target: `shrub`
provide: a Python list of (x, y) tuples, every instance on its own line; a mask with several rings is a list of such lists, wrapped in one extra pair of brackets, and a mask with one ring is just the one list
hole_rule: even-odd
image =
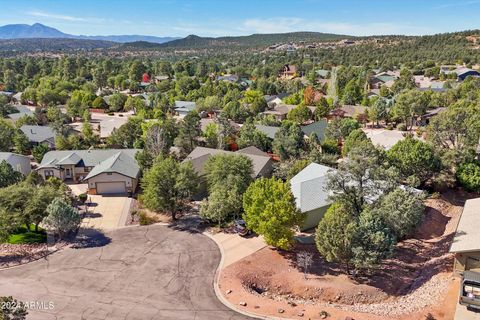
[(139, 224), (142, 225), (149, 225), (153, 224), (157, 222), (157, 219), (148, 215), (147, 213), (142, 211), (142, 212), (139, 213)]
[(480, 191), (480, 166), (475, 163), (467, 163), (463, 164), (458, 168), (456, 176), (458, 181), (463, 187), (469, 191), (473, 191), (478, 192)]
[(79, 195), (78, 198), (81, 202), (82, 204), (86, 202), (87, 198), (88, 197), (86, 193), (83, 193)]
[(404, 131), (408, 130), (407, 129), (407, 128), (406, 124), (402, 123), (401, 123), (397, 125), (397, 130)]

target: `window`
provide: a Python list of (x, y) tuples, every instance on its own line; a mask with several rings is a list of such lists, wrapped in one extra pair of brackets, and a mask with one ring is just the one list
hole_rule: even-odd
[(108, 175), (112, 175), (112, 173), (110, 172), (108, 173), (106, 174)]
[(45, 170), (44, 173), (45, 177), (50, 177), (54, 176), (54, 174), (53, 170)]

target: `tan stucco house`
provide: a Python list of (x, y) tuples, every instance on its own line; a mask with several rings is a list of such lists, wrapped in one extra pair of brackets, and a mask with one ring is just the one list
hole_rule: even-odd
[(136, 149), (109, 149), (105, 150), (73, 150), (51, 151), (45, 154), (40, 165), (36, 170), (42, 177), (46, 179), (53, 176), (65, 181), (77, 182), (88, 183), (88, 192), (91, 194), (114, 194), (131, 193), (135, 192), (137, 186), (140, 173), (140, 169), (135, 159), (135, 154), (139, 151)]
[(458, 223), (457, 228), (450, 250), (450, 252), (455, 254), (454, 265), (454, 272), (457, 274), (468, 270), (480, 272), (480, 234), (479, 230), (480, 226), (480, 198), (466, 200), (463, 211)]

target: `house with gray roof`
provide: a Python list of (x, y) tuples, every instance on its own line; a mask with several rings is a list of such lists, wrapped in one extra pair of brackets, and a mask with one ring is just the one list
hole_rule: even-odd
[(22, 105), (11, 105), (15, 112), (8, 114), (8, 118), (15, 122), (19, 119), (24, 116), (32, 116), (35, 114), (34, 113), (28, 106)]
[[(224, 150), (201, 147), (196, 147), (184, 160), (184, 162), (190, 161), (193, 167), (193, 168), (202, 179), (205, 175), (205, 165), (210, 157), (220, 154), (243, 155), (247, 157), (252, 161), (253, 169), (252, 178), (269, 177), (273, 170), (273, 160), (266, 154), (261, 154), (261, 150), (249, 148), (245, 148), (235, 152), (228, 151)], [(202, 181), (199, 194), (196, 197), (201, 197), (205, 196), (206, 190), (206, 185), (205, 181)]]
[(5, 161), (15, 170), (23, 174), (24, 175), (28, 175), (31, 171), (30, 159), (26, 156), (9, 152), (0, 152), (0, 162)]
[(174, 110), (182, 117), (186, 116), (187, 114), (196, 109), (196, 103), (192, 101), (175, 101), (175, 108)]
[[(316, 135), (319, 141), (323, 141), (325, 137), (325, 131), (327, 126), (327, 122), (323, 119), (304, 125), (300, 126), (302, 131), (306, 137), (310, 137), (313, 132)], [(256, 129), (266, 134), (268, 138), (273, 139), (275, 138), (275, 134), (280, 130), (280, 127), (261, 125), (255, 125)]]
[(25, 135), (28, 139), (31, 145), (35, 146), (41, 144), (45, 144), (51, 149), (55, 149), (55, 134), (52, 128), (47, 126), (29, 125), (23, 125), (20, 129)]
[(329, 193), (326, 189), (328, 177), (328, 174), (335, 171), (335, 169), (315, 163), (311, 163), (290, 180), (291, 191), (295, 198), (296, 204), (298, 209), (301, 213), (306, 215), (305, 221), (301, 229), (301, 231), (315, 228), (322, 219), (331, 203), (329, 199)]
[(140, 173), (140, 168), (137, 163), (135, 157), (139, 149), (107, 149), (103, 150), (73, 150), (51, 151), (46, 154), (36, 171), (45, 179), (52, 177), (56, 177), (62, 180), (69, 180), (73, 182), (87, 182), (89, 194), (116, 194), (131, 193), (135, 192), (137, 186)]

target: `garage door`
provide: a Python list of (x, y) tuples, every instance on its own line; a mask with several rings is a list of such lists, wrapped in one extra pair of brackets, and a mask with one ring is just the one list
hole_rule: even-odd
[(125, 182), (121, 181), (119, 182), (97, 182), (96, 184), (97, 194), (113, 194), (126, 193), (126, 187)]

